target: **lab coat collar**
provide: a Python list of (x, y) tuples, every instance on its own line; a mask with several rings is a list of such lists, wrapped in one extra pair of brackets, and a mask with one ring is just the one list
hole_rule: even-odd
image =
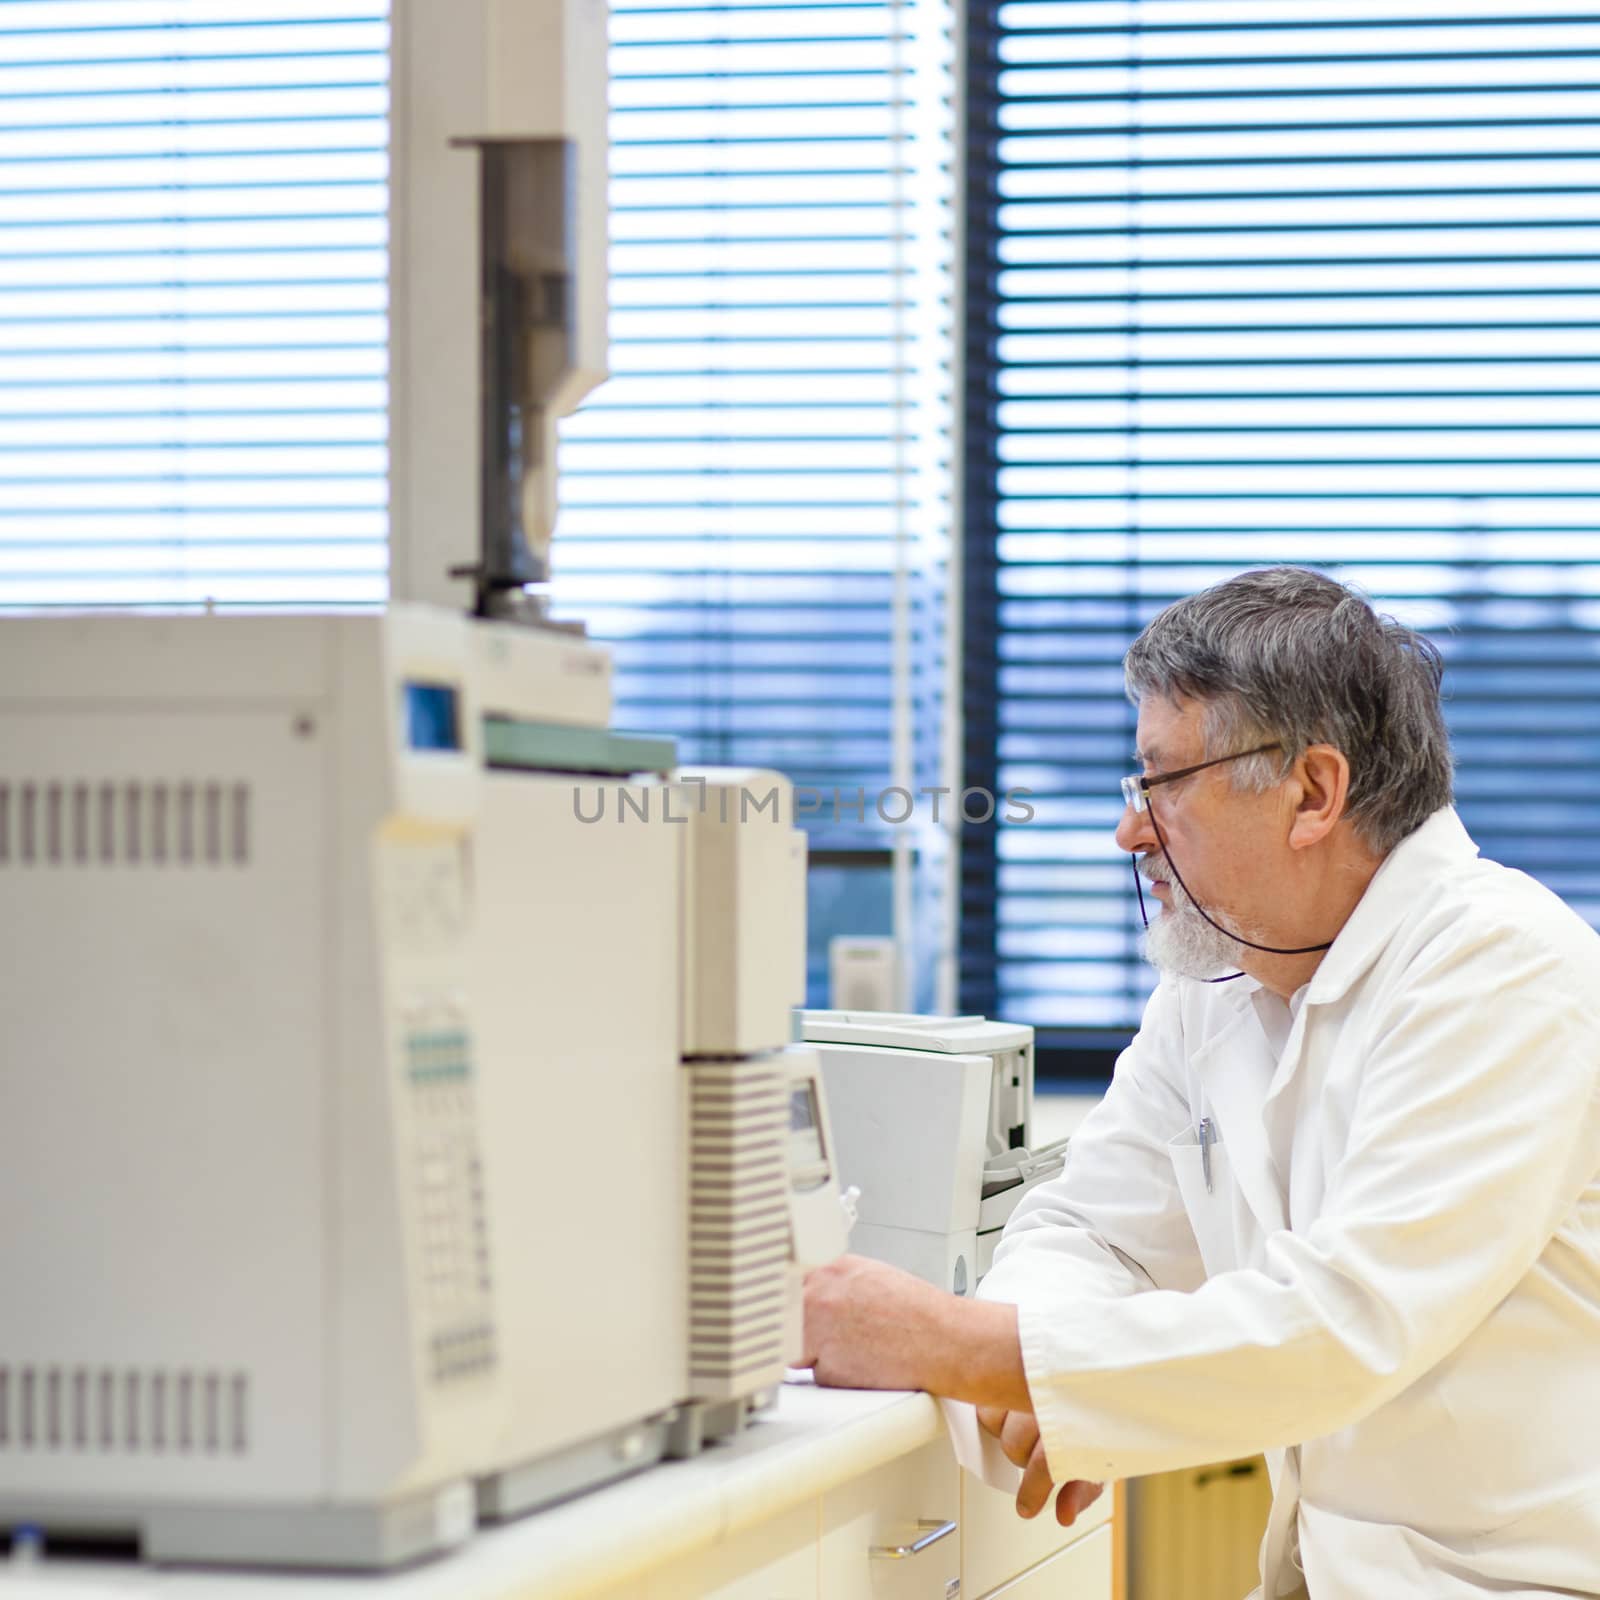
[(1433, 887), (1475, 858), (1479, 852), (1453, 807), (1443, 807), (1391, 850), (1314, 974), (1305, 997), (1306, 1006), (1339, 1001), (1375, 961), (1399, 925)]

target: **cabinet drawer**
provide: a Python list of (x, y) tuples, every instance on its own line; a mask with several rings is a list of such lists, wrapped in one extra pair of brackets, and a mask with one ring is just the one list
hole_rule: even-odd
[[(970, 1600), (1111, 1600), (1113, 1579), (1113, 1529), (1103, 1523), (1056, 1557), (989, 1595), (975, 1594)], [(1111, 1498), (1109, 1489), (1103, 1499)]]
[[(819, 1574), (821, 1595), (828, 1600), (953, 1600), (960, 1592), (960, 1472), (947, 1442), (942, 1438), (912, 1454), (829, 1491), (823, 1496)], [(919, 1552), (894, 1559), (872, 1551), (907, 1547), (948, 1523), (958, 1524), (949, 1535), (935, 1539)]]
[(1014, 1496), (989, 1487), (970, 1474), (962, 1473), (962, 1593), (970, 1598), (984, 1595), (1091, 1533), (1110, 1519), (1114, 1498), (1112, 1486), (1108, 1484), (1100, 1499), (1079, 1516), (1074, 1526), (1065, 1529), (1055, 1519), (1053, 1501), (1035, 1519), (1025, 1520), (1016, 1513)]
[(818, 1600), (817, 1504), (814, 1500), (746, 1530), (709, 1550), (650, 1574), (643, 1590), (650, 1600)]

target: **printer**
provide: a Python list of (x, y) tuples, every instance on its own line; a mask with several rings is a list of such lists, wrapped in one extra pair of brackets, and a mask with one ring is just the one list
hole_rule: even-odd
[(1033, 1030), (977, 1016), (941, 1017), (857, 1011), (806, 1010), (800, 1017), (801, 1038), (820, 1056), (827, 1088), (840, 1185), (860, 1190), (850, 1249), (896, 1265), (960, 1295), (970, 1295), (987, 1272), (1004, 1226), (1023, 1194), (1064, 1169), (1067, 1140), (1030, 1149), (1033, 1090)]

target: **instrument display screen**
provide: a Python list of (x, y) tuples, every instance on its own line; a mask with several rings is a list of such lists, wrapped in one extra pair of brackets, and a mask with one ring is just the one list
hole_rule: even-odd
[(802, 1083), (792, 1088), (790, 1098), (790, 1132), (789, 1139), (792, 1170), (824, 1162), (826, 1153), (823, 1148), (815, 1086), (810, 1083)]
[(451, 684), (407, 681), (404, 685), (403, 706), (406, 744), (410, 749), (426, 751), (460, 751), (461, 745), (458, 690)]
[(814, 1088), (807, 1083), (792, 1090), (791, 1096), (790, 1121), (791, 1132), (797, 1133), (815, 1129), (817, 1125), (817, 1112)]

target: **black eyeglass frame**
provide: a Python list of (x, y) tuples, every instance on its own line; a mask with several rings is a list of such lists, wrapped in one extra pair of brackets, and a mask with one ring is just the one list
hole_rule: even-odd
[(1283, 748), (1279, 742), (1274, 741), (1250, 749), (1215, 758), (1153, 777), (1137, 774), (1126, 775), (1121, 781), (1121, 788), (1126, 804), (1140, 815), (1147, 809), (1149, 794), (1152, 789), (1184, 778), (1214, 766)]

